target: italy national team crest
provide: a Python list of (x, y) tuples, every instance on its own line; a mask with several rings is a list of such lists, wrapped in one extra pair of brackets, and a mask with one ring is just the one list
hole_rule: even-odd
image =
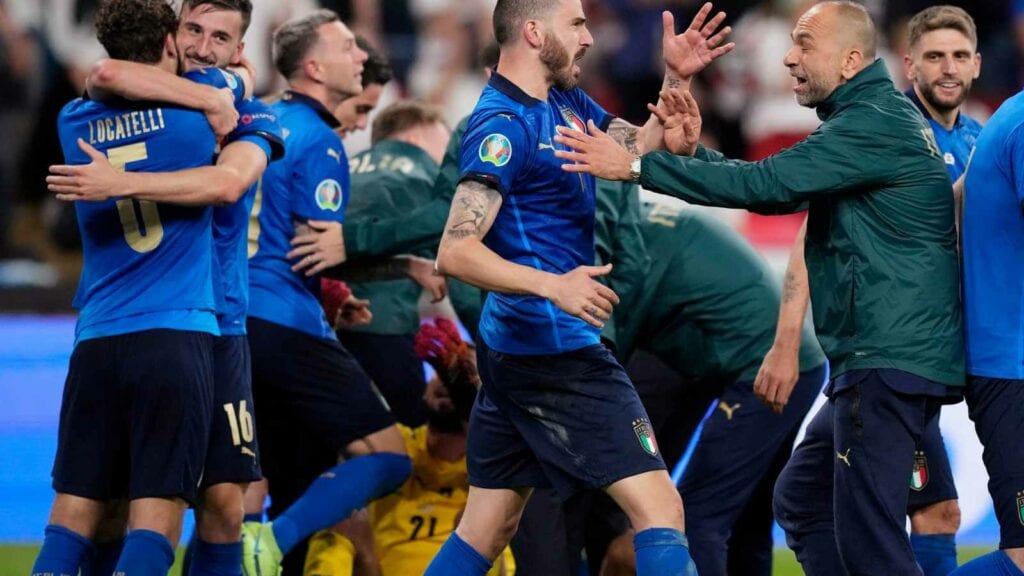
[(333, 179), (325, 179), (317, 186), (315, 194), (316, 202), (321, 209), (336, 212), (341, 208), (343, 197), (342, 189), (339, 183)]
[(910, 488), (916, 491), (922, 491), (928, 483), (929, 479), (929, 475), (927, 459), (923, 451), (917, 451), (915, 454), (913, 469), (910, 479)]
[(1020, 521), (1023, 526), (1024, 524), (1024, 492), (1020, 492), (1022, 493), (1018, 493), (1017, 500), (1018, 512), (1018, 516)]
[(508, 138), (502, 134), (495, 133), (486, 137), (481, 143), (479, 150), (479, 156), (481, 161), (490, 163), (499, 168), (505, 166), (510, 160), (512, 152), (512, 147)]
[(560, 110), (563, 117), (570, 127), (580, 132), (586, 133), (587, 131), (584, 123), (569, 107), (562, 107)]
[(658, 450), (655, 438), (648, 419), (644, 418), (633, 420), (633, 428), (641, 446), (649, 455), (656, 455)]

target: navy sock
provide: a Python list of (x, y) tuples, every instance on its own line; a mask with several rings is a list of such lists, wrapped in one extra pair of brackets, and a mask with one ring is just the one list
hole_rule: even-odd
[(407, 456), (390, 453), (376, 453), (351, 459), (328, 470), (312, 483), (302, 496), (290, 507), (273, 521), (273, 534), (279, 548), (284, 555), (296, 544), (319, 530), (327, 528), (349, 517), (354, 511), (364, 507), (370, 502), (399, 488), (411, 473), (411, 461)]
[(454, 531), (434, 557), (423, 576), (485, 576), (492, 564), (472, 547), (461, 539)]
[(634, 537), (634, 545), (636, 556), (637, 576), (697, 576), (696, 568), (690, 556), (686, 538), (682, 531), (670, 528), (651, 528), (636, 533)]
[(116, 566), (124, 546), (124, 539), (109, 543), (95, 544), (94, 553), (89, 556), (83, 563), (81, 567), (81, 576), (111, 576), (114, 572)]
[(168, 539), (160, 533), (149, 530), (139, 529), (130, 531), (125, 540), (123, 551), (115, 569), (119, 576), (166, 576), (174, 560), (174, 551)]
[(925, 576), (946, 576), (957, 568), (957, 556), (955, 540), (955, 536), (951, 534), (936, 534), (924, 535), (912, 534), (910, 538), (915, 557)]
[(83, 536), (59, 525), (48, 525), (45, 529), (44, 543), (37, 557), (32, 570), (32, 576), (40, 576), (47, 574), (54, 576), (77, 576), (80, 567), (84, 562), (87, 556), (95, 550), (91, 541)]
[(1024, 574), (1003, 551), (998, 550), (974, 559), (961, 566), (951, 573), (954, 576), (1024, 576)]
[(196, 539), (193, 546), (194, 554), (192, 559), (191, 568), (187, 576), (242, 576), (242, 542), (223, 544), (215, 544), (206, 542), (200, 539)]

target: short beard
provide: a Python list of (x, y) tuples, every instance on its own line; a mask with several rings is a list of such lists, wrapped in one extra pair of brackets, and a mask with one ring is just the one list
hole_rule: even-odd
[(550, 36), (546, 36), (541, 47), (540, 60), (548, 69), (547, 81), (558, 90), (563, 91), (572, 90), (578, 86), (578, 79), (573, 76), (571, 68), (571, 60), (567, 49), (559, 42)]
[(945, 113), (950, 112), (958, 108), (967, 98), (972, 84), (968, 82), (963, 84), (959, 97), (952, 103), (939, 100), (935, 92), (934, 84), (917, 85), (922, 97), (935, 109), (940, 112)]

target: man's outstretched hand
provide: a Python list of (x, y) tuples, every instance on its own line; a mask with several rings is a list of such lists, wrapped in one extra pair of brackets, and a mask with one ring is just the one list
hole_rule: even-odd
[(663, 53), (668, 72), (683, 80), (688, 79), (701, 71), (716, 59), (732, 51), (735, 47), (735, 43), (723, 43), (732, 30), (729, 26), (719, 29), (726, 17), (725, 12), (718, 12), (712, 19), (706, 20), (713, 9), (713, 5), (709, 2), (704, 4), (685, 31), (676, 35), (674, 17), (670, 11), (663, 12)]

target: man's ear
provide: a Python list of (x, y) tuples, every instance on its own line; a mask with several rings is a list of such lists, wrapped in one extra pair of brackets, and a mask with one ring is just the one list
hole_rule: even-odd
[(864, 62), (864, 54), (858, 49), (851, 49), (848, 53), (844, 60), (841, 72), (842, 77), (847, 81), (851, 80), (855, 75), (865, 67)]
[(543, 43), (546, 30), (543, 23), (537, 20), (529, 20), (524, 23), (522, 30), (522, 37), (532, 48), (540, 48)]
[(178, 53), (175, 40), (175, 36), (173, 33), (169, 33), (165, 39), (165, 45), (164, 50), (168, 57), (177, 61)]

